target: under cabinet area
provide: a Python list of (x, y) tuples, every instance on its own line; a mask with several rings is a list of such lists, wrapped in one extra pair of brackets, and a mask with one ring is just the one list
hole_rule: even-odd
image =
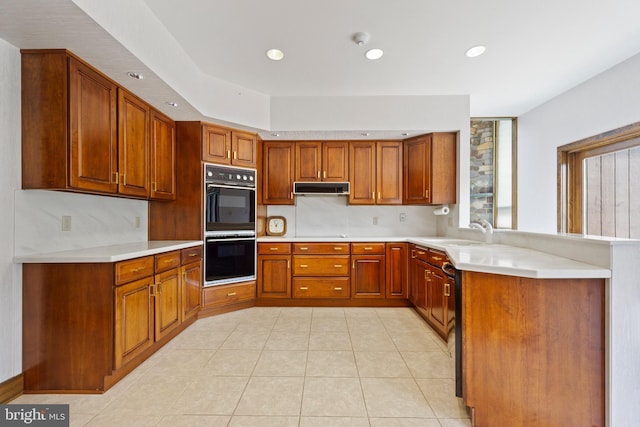
[(158, 121), (151, 122), (152, 110), (151, 106), (66, 50), (22, 50), (22, 57), (22, 165), (22, 189), (48, 189), (123, 196), (145, 199), (172, 199), (176, 196), (170, 183), (175, 182), (175, 151), (168, 148), (174, 144), (173, 121), (163, 116), (162, 121), (167, 130), (157, 128)]
[(202, 247), (196, 246), (115, 262), (24, 263), (23, 268), (23, 355), (24, 389), (25, 393), (46, 392), (102, 392), (106, 390), (195, 320), (200, 304), (202, 273)]

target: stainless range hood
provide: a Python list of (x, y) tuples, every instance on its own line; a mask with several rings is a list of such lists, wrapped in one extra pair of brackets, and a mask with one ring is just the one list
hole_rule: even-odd
[(330, 195), (336, 196), (337, 195), (349, 195), (350, 189), (350, 182), (294, 182), (294, 195), (314, 195), (318, 196), (323, 195), (327, 196)]

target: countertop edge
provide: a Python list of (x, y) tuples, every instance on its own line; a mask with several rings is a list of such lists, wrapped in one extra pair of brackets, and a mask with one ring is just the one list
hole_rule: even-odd
[(202, 245), (204, 242), (200, 240), (168, 240), (166, 241), (149, 241), (131, 242), (122, 244), (73, 249), (69, 250), (56, 252), (38, 253), (15, 256), (13, 262), (17, 264), (58, 263), (109, 263), (127, 260)]

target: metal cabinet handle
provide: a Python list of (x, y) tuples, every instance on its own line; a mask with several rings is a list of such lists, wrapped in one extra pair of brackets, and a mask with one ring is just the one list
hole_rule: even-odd
[(271, 251), (277, 251), (280, 249), (277, 247), (272, 247), (268, 249)]
[(450, 295), (450, 285), (449, 283), (445, 283), (445, 285), (444, 296), (449, 297)]
[(365, 247), (364, 250), (367, 251), (371, 251), (374, 249), (371, 247)]
[(443, 258), (439, 256), (433, 256), (432, 259), (437, 261), (441, 261)]
[(308, 265), (306, 264), (300, 264), (299, 267), (302, 268), (308, 268)]
[(189, 252), (188, 257), (194, 257), (198, 255), (198, 253), (196, 252), (192, 253), (190, 253)]
[(342, 291), (343, 288), (341, 287), (334, 287), (334, 290), (337, 291)]
[(344, 249), (341, 247), (334, 247), (333, 249), (336, 251), (341, 251)]
[(227, 297), (236, 296), (237, 293), (235, 292), (229, 292), (228, 294), (227, 292)]
[(299, 250), (303, 251), (307, 251), (308, 249), (308, 247), (300, 247)]
[(308, 287), (299, 287), (300, 290), (308, 290)]
[(343, 266), (344, 265), (338, 264), (334, 264), (334, 268), (342, 268)]
[(144, 267), (137, 267), (139, 268), (135, 268), (131, 270), (132, 272), (137, 273), (144, 270), (146, 268)]

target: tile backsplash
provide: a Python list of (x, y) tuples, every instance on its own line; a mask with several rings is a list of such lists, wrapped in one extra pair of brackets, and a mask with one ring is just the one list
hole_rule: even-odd
[[(436, 234), (436, 218), (433, 214), (434, 206), (365, 206), (349, 205), (347, 197), (343, 196), (296, 196), (295, 206), (281, 206), (271, 205), (267, 207), (267, 215), (280, 215), (287, 218), (287, 237), (359, 237), (368, 236), (372, 237), (399, 236), (427, 236)], [(400, 220), (401, 214), (405, 214), (405, 221)]]
[[(15, 194), (15, 256), (44, 252), (48, 252), (108, 245), (147, 240), (148, 208), (148, 201), (112, 197), (40, 190), (17, 190)], [(63, 216), (70, 217), (70, 231), (62, 231)]]

